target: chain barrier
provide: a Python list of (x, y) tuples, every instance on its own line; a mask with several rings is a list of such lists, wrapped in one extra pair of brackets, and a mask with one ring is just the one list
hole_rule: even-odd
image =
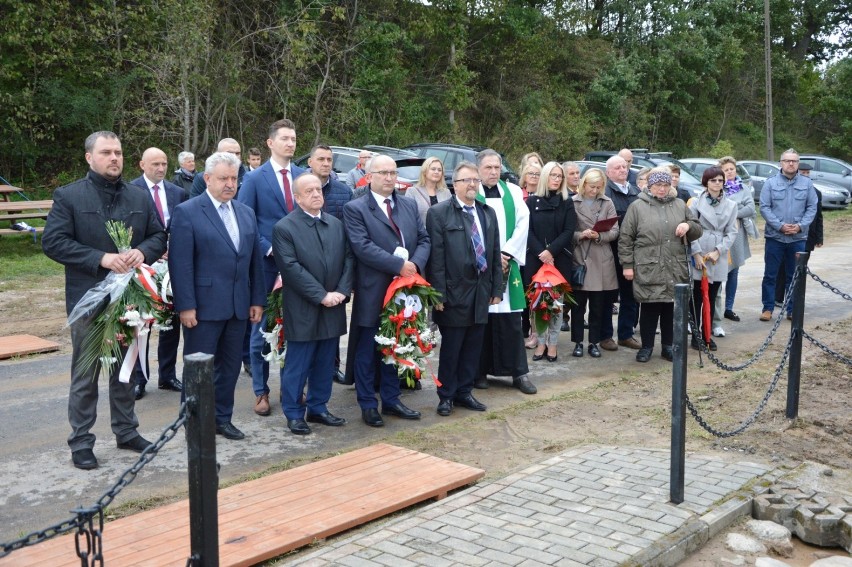
[(803, 330), (803, 337), (809, 341), (818, 348), (828, 355), (834, 358), (838, 361), (848, 366), (852, 366), (852, 359), (851, 359), (836, 352), (813, 336)]
[(792, 347), (793, 339), (793, 335), (791, 334), (769, 386), (764, 396), (755, 411), (734, 430), (724, 432), (716, 429), (711, 426), (701, 417), (689, 398), (688, 393), (686, 396), (686, 405), (691, 414), (699, 425), (713, 436), (723, 438), (732, 437), (740, 433), (750, 426), (754, 422), (765, 407), (775, 390), (787, 361)]
[(696, 324), (694, 315), (690, 310), (690, 323), (692, 327), (693, 338), (695, 337), (702, 353), (705, 354), (710, 361), (719, 368), (729, 372), (734, 372), (743, 370), (749, 367), (758, 361), (767, 350), (785, 317), (788, 305), (792, 298), (793, 293), (797, 280), (801, 273), (801, 268), (796, 268), (788, 293), (785, 295), (784, 300), (773, 325), (767, 337), (752, 357), (745, 362), (739, 365), (729, 365), (723, 362), (710, 351), (708, 346), (703, 337), (703, 332), (700, 325)]
[(820, 284), (824, 288), (829, 290), (833, 293), (838, 295), (844, 299), (848, 301), (852, 301), (852, 296), (833, 286), (819, 277), (808, 268), (807, 269), (808, 275), (815, 281)]
[[(72, 510), (75, 516), (57, 524), (29, 534), (16, 540), (0, 544), (0, 559), (18, 549), (35, 545), (52, 538), (75, 530), (75, 544), (77, 555), (80, 559), (82, 567), (99, 565), (103, 567), (104, 561), (103, 556), (102, 537), (104, 521), (104, 511), (120, 492), (127, 486), (133, 482), (140, 471), (157, 456), (158, 452), (174, 437), (187, 420), (186, 403), (182, 403), (179, 410), (178, 418), (163, 431), (158, 439), (142, 452), (135, 464), (124, 472), (109, 490), (102, 495), (92, 507), (82, 507)], [(97, 527), (94, 523), (97, 515)]]

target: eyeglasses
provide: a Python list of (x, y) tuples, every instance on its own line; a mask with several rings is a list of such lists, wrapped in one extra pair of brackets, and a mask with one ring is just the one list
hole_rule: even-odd
[(529, 172), (525, 174), (530, 177), (540, 177), (542, 173), (538, 172)]
[(799, 163), (799, 160), (796, 160), (789, 159), (785, 160), (781, 160), (781, 163), (786, 163), (790, 164)]
[(549, 176), (550, 179), (562, 179), (565, 177), (561, 174), (557, 173), (553, 173), (549, 174)]
[(380, 171), (376, 171), (371, 174), (375, 175), (387, 177), (395, 177), (399, 174), (398, 170), (384, 170)]
[(468, 185), (473, 184), (479, 184), (481, 180), (478, 178), (463, 178), (461, 179), (457, 179), (453, 182), (456, 184)]
[(708, 182), (714, 182), (723, 183), (725, 179), (721, 178), (711, 178), (713, 179), (709, 179)]

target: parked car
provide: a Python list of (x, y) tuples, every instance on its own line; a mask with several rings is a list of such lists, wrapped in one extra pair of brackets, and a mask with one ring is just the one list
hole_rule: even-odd
[[(646, 152), (640, 149), (632, 150), (633, 158), (632, 168), (656, 167), (671, 164), (678, 166), (681, 170), (681, 175), (679, 181), (679, 187), (686, 189), (694, 196), (699, 195), (704, 188), (688, 166), (674, 158), (670, 152)], [(618, 153), (615, 151), (595, 151), (586, 153), (584, 159), (588, 161), (601, 162), (605, 163), (609, 158)]]
[[(849, 190), (838, 185), (813, 178), (813, 170), (811, 176), (814, 187), (819, 190), (822, 196), (821, 201), (823, 209), (845, 209), (849, 204), (851, 199)], [(748, 170), (753, 173), (752, 178), (754, 185), (754, 198), (757, 206), (759, 206), (760, 195), (766, 179), (780, 173), (781, 170), (779, 164), (773, 162), (758, 160), (745, 160), (740, 163)]]
[[(684, 158), (679, 161), (686, 165), (694, 173), (697, 178), (701, 178), (705, 170), (718, 164), (718, 160), (714, 158)], [(750, 173), (743, 165), (738, 162), (736, 168), (737, 174), (741, 179), (744, 186), (748, 187), (754, 198), (754, 188)]]
[[(449, 189), (453, 192), (452, 174), (456, 165), (462, 161), (468, 161), (476, 163), (476, 155), (486, 148), (482, 146), (436, 143), (418, 143), (407, 146), (402, 149), (411, 151), (424, 158), (436, 156), (443, 163), (446, 183)], [(518, 176), (508, 164), (503, 154), (501, 178), (505, 181), (517, 184), (519, 180)]]
[(817, 181), (828, 182), (841, 186), (852, 192), (852, 165), (842, 160), (823, 155), (811, 154), (800, 155), (800, 163), (809, 163), (813, 168), (811, 174), (811, 178)]
[[(383, 151), (373, 150), (379, 153), (385, 153), (395, 159), (399, 173), (397, 178), (396, 189), (403, 193), (418, 181), (421, 167), (425, 159), (413, 153), (393, 148), (381, 147)], [(363, 150), (359, 148), (335, 146), (330, 146), (333, 154), (333, 171), (337, 173), (339, 177), (343, 177), (358, 164), (358, 154)], [(306, 154), (294, 160), (294, 164), (307, 169), (310, 154)], [(381, 146), (371, 146), (376, 149)], [(368, 146), (363, 149), (369, 149), (372, 147)]]
[[(333, 164), (332, 168), (334, 172), (345, 177), (346, 174), (358, 164), (358, 155), (362, 150), (358, 148), (338, 146), (330, 146), (333, 154)], [(294, 164), (300, 167), (307, 168), (307, 161), (311, 154), (306, 154), (292, 160)]]
[(402, 157), (418, 157), (418, 154), (409, 150), (386, 146), (376, 145), (367, 145), (362, 148), (368, 150), (375, 154), (380, 154), (387, 155), (393, 158)]

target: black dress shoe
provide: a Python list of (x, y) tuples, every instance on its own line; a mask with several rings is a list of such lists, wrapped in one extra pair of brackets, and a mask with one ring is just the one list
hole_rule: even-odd
[(318, 414), (307, 414), (306, 418), (307, 422), (318, 423), (329, 426), (341, 426), (346, 423), (346, 419), (335, 416), (329, 412), (326, 412)]
[(441, 416), (448, 416), (452, 413), (453, 407), (453, 401), (450, 399), (442, 399), (439, 403), (437, 407), (437, 414)]
[(652, 353), (652, 349), (643, 347), (639, 349), (636, 355), (636, 359), (638, 362), (645, 363), (649, 361)]
[(339, 369), (336, 369), (333, 376), (333, 381), (339, 384), (344, 385), (354, 385), (354, 379), (347, 380), (344, 372)]
[[(577, 342), (579, 343), (575, 343), (575, 347), (572, 353), (572, 356), (577, 357), (583, 357), (584, 355), (583, 344), (582, 342)], [(590, 350), (591, 350), (591, 345), (589, 346)]]
[(117, 442), (117, 448), (121, 449), (134, 451), (140, 453), (153, 444), (138, 434), (134, 437), (124, 442)]
[(661, 350), (661, 357), (669, 362), (673, 362), (673, 353), (672, 346), (662, 345)]
[(458, 406), (464, 407), (471, 410), (478, 411), (486, 411), (487, 406), (474, 398), (470, 393), (464, 396), (458, 397), (454, 400), (454, 404)]
[(383, 405), (382, 410), (383, 415), (397, 416), (398, 417), (409, 420), (417, 420), (421, 418), (421, 413), (406, 407), (401, 402), (391, 406)]
[(145, 383), (139, 383), (134, 386), (134, 397), (136, 401), (141, 400), (145, 396), (146, 392), (145, 387)]
[(521, 376), (513, 378), (513, 387), (518, 388), (522, 393), (529, 394), (537, 394), (537, 389), (531, 382), (526, 374)]
[(80, 449), (72, 452), (72, 461), (74, 466), (79, 469), (86, 470), (90, 470), (98, 468), (98, 462), (94, 454), (92, 449)]
[(304, 419), (288, 419), (287, 422), (288, 427), (293, 434), (298, 435), (307, 435), (311, 433), (311, 429), (308, 425)]
[(224, 423), (216, 425), (216, 433), (223, 436), (228, 439), (235, 440), (241, 440), (245, 438), (245, 435), (230, 422), (226, 422)]
[(176, 378), (171, 378), (170, 380), (164, 381), (159, 382), (158, 387), (161, 390), (167, 390), (179, 392), (183, 389), (182, 383)]
[(484, 376), (478, 376), (474, 381), (474, 388), (479, 389), (488, 389), (489, 385), (487, 379), (487, 377), (483, 375)]
[(734, 312), (731, 310), (726, 310), (724, 313), (724, 318), (737, 322), (740, 321), (740, 317)]
[(368, 426), (375, 427), (382, 427), (384, 424), (384, 422), (376, 408), (370, 408), (362, 410), (362, 416), (363, 420)]
[(591, 357), (596, 358), (600, 358), (601, 356), (601, 352), (597, 344), (593, 343), (588, 345), (588, 351)]
[(717, 346), (715, 342), (711, 339), (708, 347), (710, 351), (717, 351)]

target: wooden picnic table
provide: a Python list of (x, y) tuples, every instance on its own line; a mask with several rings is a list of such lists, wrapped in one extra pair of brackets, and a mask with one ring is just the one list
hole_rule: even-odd
[(9, 202), (11, 194), (19, 193), (23, 193), (23, 189), (14, 186), (8, 185), (0, 185), (0, 198), (4, 202)]
[[(27, 231), (18, 231), (11, 228), (11, 226), (16, 220), (31, 219), (46, 219), (52, 207), (53, 200), (40, 200), (38, 201), (0, 201), (0, 221), (8, 221), (10, 226), (7, 228), (0, 228), (0, 235), (9, 234), (20, 234)], [(34, 227), (37, 232), (42, 232), (44, 227)]]

